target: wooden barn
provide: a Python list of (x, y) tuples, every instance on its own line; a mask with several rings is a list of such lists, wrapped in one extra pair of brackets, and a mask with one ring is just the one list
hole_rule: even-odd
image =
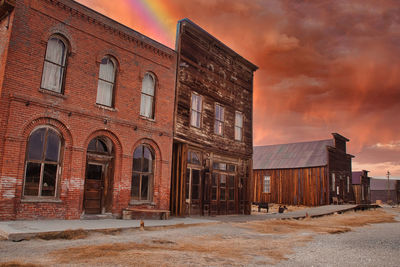
[(372, 203), (379, 203), (381, 202), (386, 203), (390, 203), (399, 204), (400, 202), (400, 180), (396, 179), (390, 179), (389, 181), (386, 179), (371, 178), (370, 188), (370, 198)]
[(368, 171), (364, 170), (360, 171), (352, 172), (352, 179), (353, 197), (353, 201), (357, 204), (369, 204), (370, 202), (370, 177), (368, 177)]
[(178, 24), (177, 43), (178, 61), (175, 109), (174, 138), (172, 166), (171, 197), (171, 214), (180, 216), (189, 215), (204, 215), (250, 213), (251, 196), (250, 192), (252, 157), (252, 134), (253, 74), (257, 67), (242, 57), (211, 35), (188, 19), (183, 19)]
[(288, 205), (300, 205), (315, 206), (329, 204), (335, 202), (346, 202), (351, 200), (352, 191), (351, 182), (351, 160), (353, 156), (346, 153), (346, 143), (350, 140), (334, 132), (332, 139), (316, 141), (254, 147), (253, 164), (253, 176), (254, 181), (253, 188), (254, 192), (253, 197), (253, 202), (259, 202), (276, 203)]

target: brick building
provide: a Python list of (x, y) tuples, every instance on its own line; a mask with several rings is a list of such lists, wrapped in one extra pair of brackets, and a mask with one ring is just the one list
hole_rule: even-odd
[(73, 219), (85, 214), (108, 214), (119, 217), (124, 209), (131, 206), (144, 209), (169, 209), (171, 164), (176, 68), (176, 55), (175, 51), (72, 0), (1, 0), (0, 13), (0, 214), (0, 219), (53, 218)]

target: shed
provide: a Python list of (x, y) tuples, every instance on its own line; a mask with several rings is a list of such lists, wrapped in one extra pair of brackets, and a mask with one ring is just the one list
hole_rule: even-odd
[(344, 201), (350, 201), (352, 191), (350, 178), (351, 176), (351, 161), (352, 155), (346, 153), (346, 143), (350, 140), (336, 133), (332, 133), (332, 139), (276, 145), (262, 146), (255, 146), (253, 157), (254, 192), (253, 199), (254, 202), (270, 202), (289, 205), (301, 205), (314, 206), (332, 203), (333, 197), (337, 198)]

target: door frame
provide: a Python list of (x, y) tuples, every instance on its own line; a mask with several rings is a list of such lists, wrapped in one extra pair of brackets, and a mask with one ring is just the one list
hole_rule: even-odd
[(99, 214), (104, 214), (108, 212), (111, 212), (112, 204), (109, 206), (107, 206), (107, 203), (112, 203), (112, 194), (108, 194), (112, 192), (111, 187), (112, 189), (112, 179), (113, 173), (109, 173), (110, 167), (113, 163), (113, 156), (103, 155), (88, 152), (86, 162), (85, 169), (84, 190), (84, 194), (82, 204), (82, 209), (85, 214), (85, 203), (86, 195), (85, 197), (87, 182), (87, 169), (88, 165), (99, 165), (103, 166), (102, 169), (101, 187), (100, 212)]

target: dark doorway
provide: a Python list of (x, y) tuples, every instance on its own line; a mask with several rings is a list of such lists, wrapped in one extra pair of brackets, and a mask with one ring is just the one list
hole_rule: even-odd
[(99, 137), (92, 140), (89, 144), (87, 154), (84, 196), (83, 207), (85, 214), (103, 214), (111, 211), (112, 205), (113, 166), (114, 159), (113, 154), (113, 147), (111, 141), (105, 137)]
[(94, 164), (88, 163), (86, 169), (85, 192), (85, 197), (84, 206), (86, 214), (98, 214), (102, 213), (102, 198), (104, 186), (104, 172), (105, 166), (102, 164)]

